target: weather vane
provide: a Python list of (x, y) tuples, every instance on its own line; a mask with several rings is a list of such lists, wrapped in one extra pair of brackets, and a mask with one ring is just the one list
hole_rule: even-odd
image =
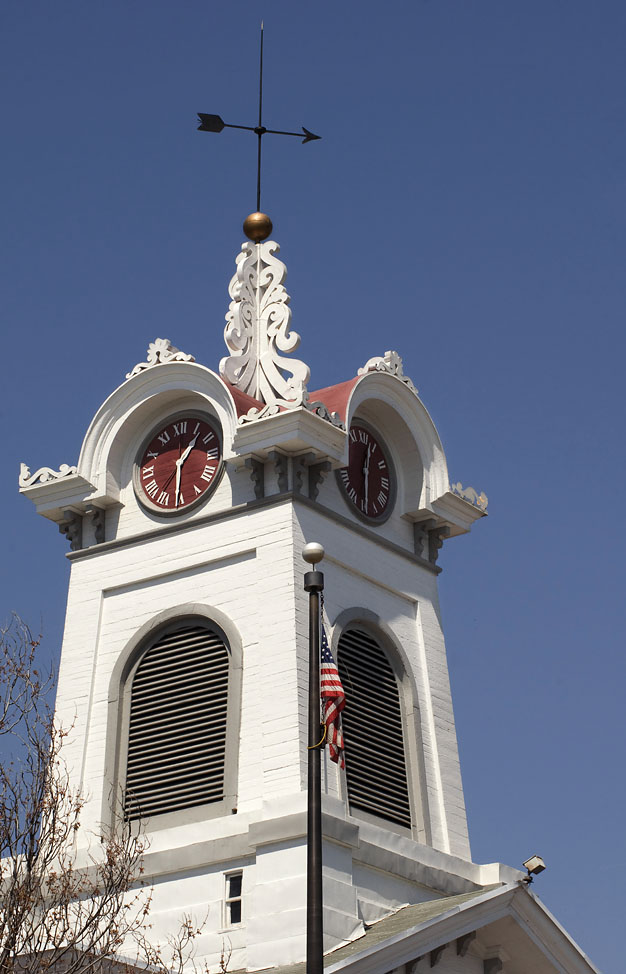
[(272, 231), (271, 221), (267, 215), (260, 213), (262, 137), (266, 134), (274, 134), (292, 136), (302, 138), (302, 144), (322, 138), (302, 126), (302, 132), (293, 132), (269, 129), (262, 124), (263, 68), (263, 22), (261, 22), (260, 45), (259, 100), (258, 124), (254, 126), (239, 125), (224, 122), (220, 116), (215, 114), (198, 113), (200, 124), (197, 130), (208, 132), (219, 133), (226, 127), (246, 130), (254, 132), (258, 138), (256, 213), (249, 216), (244, 223), (244, 230), (249, 237), (257, 242), (266, 238)]

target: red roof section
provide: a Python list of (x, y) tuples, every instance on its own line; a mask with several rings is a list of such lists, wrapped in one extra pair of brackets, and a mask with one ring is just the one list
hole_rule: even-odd
[(357, 376), (349, 380), (309, 393), (309, 397), (310, 401), (321, 400), (330, 412), (337, 412), (344, 423), (346, 419), (347, 405), (352, 391), (355, 386), (362, 376)]
[(227, 381), (220, 377), (222, 381), (229, 391), (234, 401), (236, 408), (238, 417), (247, 413), (252, 408), (262, 409), (264, 405), (262, 402), (243, 392), (236, 387), (232, 385)]
[[(327, 407), (330, 412), (337, 412), (344, 423), (345, 422), (348, 402), (353, 389), (362, 376), (356, 376), (351, 379), (338, 384), (323, 388), (309, 393), (309, 401), (320, 401)], [(220, 377), (233, 398), (236, 408), (238, 417), (247, 413), (252, 408), (260, 409), (264, 408), (264, 403), (243, 392), (224, 379)], [(280, 411), (284, 411), (284, 407), (280, 407)]]

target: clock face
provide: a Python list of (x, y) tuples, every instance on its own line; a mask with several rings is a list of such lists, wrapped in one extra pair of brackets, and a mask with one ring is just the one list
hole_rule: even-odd
[(337, 472), (339, 483), (349, 504), (362, 518), (377, 522), (384, 520), (390, 515), (395, 487), (393, 469), (379, 438), (369, 428), (358, 421), (350, 427), (349, 438), (349, 464)]
[(190, 412), (172, 417), (153, 431), (142, 448), (136, 460), (133, 479), (136, 494), (141, 504), (151, 511), (169, 515), (187, 511), (207, 497), (217, 482), (222, 463), (220, 435), (213, 421), (201, 415)]

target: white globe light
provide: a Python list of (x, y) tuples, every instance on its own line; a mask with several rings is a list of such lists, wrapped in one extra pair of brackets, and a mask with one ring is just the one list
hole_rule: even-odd
[(325, 552), (323, 546), (319, 543), (315, 542), (311, 542), (306, 544), (302, 551), (302, 556), (304, 561), (312, 565), (314, 565), (321, 561), (324, 557)]

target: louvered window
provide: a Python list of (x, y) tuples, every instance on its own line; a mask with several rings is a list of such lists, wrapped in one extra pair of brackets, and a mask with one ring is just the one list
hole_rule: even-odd
[(164, 634), (142, 655), (132, 677), (130, 704), (125, 796), (125, 812), (128, 820), (220, 801), (224, 796), (224, 783), (230, 656), (223, 636), (207, 626), (188, 623)]
[(346, 704), (343, 714), (348, 801), (351, 807), (382, 818), (407, 828), (411, 828), (411, 818), (404, 745), (402, 713), (397, 680), (386, 653), (370, 634), (357, 628), (351, 628), (344, 631), (339, 639), (337, 660), (340, 677), (346, 696)]

